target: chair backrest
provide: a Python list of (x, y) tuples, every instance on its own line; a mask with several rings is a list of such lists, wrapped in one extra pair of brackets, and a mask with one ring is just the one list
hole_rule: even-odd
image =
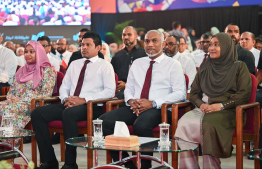
[(56, 90), (54, 89), (52, 96), (59, 96), (59, 90), (63, 80), (64, 76), (64, 74), (58, 71), (57, 73), (56, 82), (55, 86)]
[[(118, 81), (118, 76), (115, 72), (115, 79), (116, 87), (117, 89)], [(115, 95), (117, 91), (118, 90), (115, 90)]]
[(62, 72), (65, 76), (66, 71), (65, 67), (62, 65), (60, 65), (60, 72)]
[[(245, 111), (246, 113), (246, 124), (244, 128), (244, 130), (248, 131), (252, 133), (254, 133), (254, 109), (250, 109)], [(255, 102), (256, 97), (257, 85), (257, 81), (256, 77), (252, 74), (250, 74), (251, 76), (252, 84), (251, 93), (249, 99), (247, 103), (251, 103)]]
[(189, 80), (188, 76), (185, 74), (184, 74), (186, 82), (186, 90), (188, 90)]

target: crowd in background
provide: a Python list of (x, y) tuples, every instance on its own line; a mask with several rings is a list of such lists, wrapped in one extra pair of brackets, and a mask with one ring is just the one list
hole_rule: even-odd
[(89, 3), (89, 0), (84, 1), (78, 0), (71, 0), (67, 1), (59, 0), (42, 0), (38, 1), (24, 0), (4, 0), (0, 2), (0, 25), (6, 26), (29, 25), (42, 25), (46, 26), (51, 25), (91, 25), (91, 11)]

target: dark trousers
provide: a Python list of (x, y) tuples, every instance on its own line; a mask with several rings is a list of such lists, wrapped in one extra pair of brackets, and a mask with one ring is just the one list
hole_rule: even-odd
[(258, 89), (260, 90), (257, 90), (256, 95), (256, 102), (259, 102), (260, 103), (260, 107), (262, 107), (262, 89)]
[[(33, 128), (36, 134), (36, 138), (42, 162), (49, 162), (57, 160), (54, 151), (49, 133), (48, 126), (47, 124), (52, 121), (59, 120), (63, 122), (63, 129), (65, 141), (69, 138), (76, 137), (78, 136), (78, 130), (77, 121), (83, 121), (87, 120), (87, 106), (86, 104), (73, 107), (65, 109), (65, 106), (61, 104), (52, 104), (54, 105), (49, 105), (37, 108), (32, 112), (31, 117)], [(76, 147), (74, 146), (66, 145), (65, 160), (65, 164), (72, 165), (76, 163)], [(95, 119), (99, 117), (102, 113), (102, 107), (94, 105), (93, 108), (93, 118)]]
[[(260, 133), (259, 140), (259, 149), (262, 149), (262, 124), (260, 127), (260, 132), (259, 135)], [(262, 160), (260, 160), (260, 169), (262, 169)]]
[(0, 83), (0, 95), (2, 95), (2, 87), (6, 87), (10, 86), (9, 83)]
[[(152, 129), (158, 126), (161, 122), (161, 110), (159, 109), (152, 109), (154, 108), (145, 111), (138, 116), (137, 117), (130, 108), (129, 106), (125, 106), (118, 109), (113, 110), (104, 114), (100, 117), (99, 118), (103, 120), (103, 132), (104, 136), (110, 135), (113, 134), (114, 130), (115, 122), (118, 121), (122, 121), (126, 123), (128, 125), (133, 125), (134, 134), (138, 136), (145, 137), (154, 137), (153, 134)], [(146, 169), (151, 168), (151, 161), (145, 160), (141, 160), (141, 167), (142, 169)], [(116, 151), (110, 151), (111, 155), (114, 161), (118, 161), (119, 159), (119, 153)], [(122, 157), (124, 158), (129, 156), (127, 152), (123, 152)], [(168, 111), (168, 116), (170, 122), (171, 117), (171, 113), (172, 112)], [(145, 155), (153, 155), (153, 153), (148, 153)]]

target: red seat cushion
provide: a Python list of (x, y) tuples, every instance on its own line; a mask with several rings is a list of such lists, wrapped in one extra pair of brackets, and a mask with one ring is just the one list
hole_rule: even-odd
[[(48, 127), (56, 128), (61, 129), (63, 129), (63, 126), (62, 121), (60, 121), (56, 120), (58, 121), (53, 121), (49, 123), (48, 122)], [(78, 122), (77, 123), (78, 127), (81, 128), (86, 128), (87, 124), (87, 121), (80, 121)]]
[[(129, 131), (131, 135), (134, 134), (133, 127), (134, 126), (128, 126)], [(159, 126), (158, 126), (153, 129), (153, 133), (159, 133)]]

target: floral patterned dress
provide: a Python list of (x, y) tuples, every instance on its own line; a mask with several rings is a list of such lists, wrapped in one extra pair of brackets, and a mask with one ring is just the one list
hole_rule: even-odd
[(18, 97), (20, 101), (15, 103), (10, 103), (6, 101), (4, 101), (0, 102), (0, 115), (6, 114), (10, 114), (14, 116), (14, 129), (17, 128), (24, 128), (31, 119), (30, 117), (31, 109), (31, 100), (35, 98), (44, 97), (50, 97), (52, 94), (54, 86), (55, 86), (56, 76), (55, 72), (52, 67), (46, 67), (44, 71), (44, 73), (43, 78), (38, 86), (33, 91), (33, 80), (31, 80), (25, 83), (18, 83), (15, 79), (11, 86), (9, 91), (7, 94), (7, 99), (11, 98), (12, 97)]

